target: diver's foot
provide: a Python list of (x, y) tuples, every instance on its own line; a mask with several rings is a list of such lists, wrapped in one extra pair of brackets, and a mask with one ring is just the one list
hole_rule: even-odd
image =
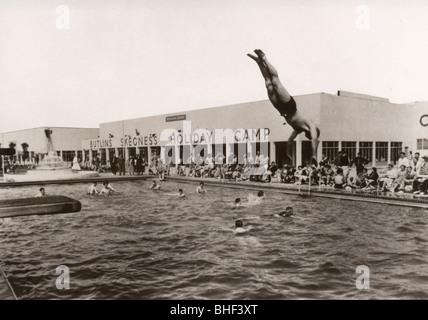
[(261, 61), (258, 57), (252, 54), (247, 54), (247, 56), (248, 56), (258, 63), (262, 62)]
[(266, 56), (263, 51), (259, 49), (255, 49), (254, 51), (258, 57), (262, 60), (266, 59)]

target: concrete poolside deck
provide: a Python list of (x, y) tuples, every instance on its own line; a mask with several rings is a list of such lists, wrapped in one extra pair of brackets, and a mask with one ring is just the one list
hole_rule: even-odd
[[(343, 191), (331, 189), (321, 189), (317, 186), (312, 186), (309, 191), (309, 185), (302, 185), (286, 184), (275, 182), (268, 183), (264, 182), (234, 181), (225, 180), (224, 182), (213, 178), (198, 178), (172, 175), (166, 177), (166, 181), (171, 181), (196, 184), (202, 181), (208, 185), (227, 188), (254, 190), (266, 190), (305, 197), (311, 196), (309, 197), (321, 197), (339, 199), (353, 201), (363, 201), (368, 202), (428, 209), (428, 196), (415, 196), (411, 193), (406, 193), (400, 196), (387, 193), (379, 193), (373, 192), (367, 193), (360, 190), (350, 193)], [(31, 185), (65, 184), (86, 183), (108, 181), (127, 181), (150, 180), (157, 179), (157, 175), (136, 175), (132, 176), (128, 175), (114, 175), (109, 172), (105, 173), (101, 173), (99, 177), (71, 180), (73, 179), (63, 179), (19, 182), (5, 182), (0, 179), (0, 190), (4, 187), (15, 187)]]

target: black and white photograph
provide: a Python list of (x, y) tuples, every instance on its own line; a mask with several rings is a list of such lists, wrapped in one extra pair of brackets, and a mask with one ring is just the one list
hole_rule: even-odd
[(281, 303), (297, 300), (428, 300), (428, 2), (421, 0), (304, 0), (0, 0), (0, 300), (118, 300), (163, 301), (155, 315), (165, 318), (178, 317), (212, 319), (230, 316), (266, 317), (263, 301)]

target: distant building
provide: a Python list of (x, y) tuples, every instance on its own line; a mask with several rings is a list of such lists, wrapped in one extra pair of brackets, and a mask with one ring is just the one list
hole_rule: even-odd
[(30, 158), (28, 159), (31, 161), (36, 159), (37, 157), (39, 161), (51, 150), (57, 151), (58, 155), (62, 157), (62, 160), (72, 162), (75, 153), (81, 160), (83, 155), (82, 144), (82, 140), (97, 138), (99, 134), (99, 128), (79, 128), (57, 127), (39, 127), (41, 128), (36, 128), (0, 133), (0, 142), (2, 148), (8, 148), (10, 143), (15, 143), (17, 152), (16, 157), (17, 161), (21, 162), (23, 152), (21, 144), (26, 143), (29, 145), (28, 150)]
[[(18, 160), (22, 155), (22, 142), (28, 143), (30, 153), (41, 158), (52, 148), (66, 161), (71, 161), (76, 153), (80, 159), (92, 161), (99, 153), (103, 165), (107, 164), (114, 155), (122, 155), (128, 160), (130, 156), (141, 154), (149, 164), (153, 155), (162, 156), (169, 161), (186, 161), (192, 152), (205, 157), (210, 152), (214, 158), (220, 151), (226, 158), (232, 153), (239, 156), (237, 161), (242, 162), (244, 153), (254, 158), (258, 152), (267, 154), (269, 161), (276, 161), (278, 165), (284, 164), (287, 141), (292, 129), (279, 114), (267, 99), (253, 102), (140, 118), (101, 123), (99, 128), (77, 128), (45, 127), (4, 133), (0, 134), (1, 147), (8, 147), (10, 142), (14, 142), (18, 151)], [(416, 102), (400, 104), (391, 103), (388, 99), (338, 90), (337, 95), (322, 93), (294, 96), (299, 110), (311, 116), (321, 131), (318, 158), (323, 154), (332, 161), (340, 150), (346, 150), (351, 159), (359, 152), (369, 161), (368, 166), (384, 166), (388, 163), (396, 163), (401, 151), (428, 154), (428, 102)], [(301, 133), (292, 143), (294, 165), (304, 164), (312, 158), (310, 141)], [(222, 138), (220, 142), (216, 141), (219, 130), (223, 133), (232, 133), (232, 139)], [(202, 138), (201, 129), (205, 131), (212, 141)], [(52, 130), (50, 141), (46, 130)]]
[[(217, 146), (213, 137), (211, 149), (213, 156), (220, 150), (224, 155), (231, 152), (238, 154), (246, 153), (254, 157), (264, 146), (270, 161), (275, 161), (280, 165), (284, 164), (287, 141), (292, 129), (267, 100), (225, 106), (105, 123), (100, 124), (99, 138), (86, 140), (81, 143), (85, 153), (91, 159), (99, 153), (104, 161), (109, 161), (114, 154), (123, 154), (127, 159), (131, 155), (141, 154), (149, 163), (152, 154), (160, 155), (163, 151), (171, 159), (175, 158), (184, 160), (197, 145), (201, 145), (200, 135), (193, 133), (197, 129), (205, 129), (214, 137), (216, 129), (230, 129), (235, 133), (234, 141), (225, 141)], [(323, 154), (332, 160), (339, 150), (346, 150), (351, 159), (359, 152), (369, 160), (369, 166), (383, 166), (397, 160), (400, 151), (428, 153), (428, 102), (419, 102), (400, 104), (391, 103), (388, 99), (343, 91), (338, 91), (337, 95), (322, 93), (295, 96), (298, 109), (306, 114), (310, 114), (321, 130), (318, 158)], [(312, 157), (310, 143), (304, 134), (300, 134), (293, 143), (294, 165), (304, 164)], [(163, 129), (176, 129), (176, 134), (161, 138)], [(186, 137), (186, 129), (190, 120), (191, 130), (191, 137)], [(254, 130), (255, 140), (251, 141), (251, 129)]]

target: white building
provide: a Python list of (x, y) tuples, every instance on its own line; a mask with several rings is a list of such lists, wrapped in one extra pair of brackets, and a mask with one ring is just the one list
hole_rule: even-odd
[[(282, 165), (285, 159), (286, 144), (292, 129), (268, 100), (148, 117), (99, 124), (99, 138), (83, 140), (81, 148), (90, 159), (100, 152), (103, 161), (109, 161), (114, 154), (122, 154), (128, 159), (130, 155), (141, 154), (149, 161), (152, 153), (160, 154), (162, 147), (166, 147), (166, 154), (172, 157), (184, 159), (197, 145), (206, 144), (195, 131), (204, 128), (212, 138), (212, 149), (213, 157), (219, 149), (225, 155), (231, 152), (238, 154), (247, 153), (253, 156), (260, 150), (266, 152), (270, 160)], [(343, 91), (339, 91), (337, 95), (321, 93), (295, 96), (297, 108), (305, 114), (310, 114), (321, 131), (318, 158), (323, 154), (333, 160), (338, 150), (345, 150), (352, 159), (358, 152), (370, 161), (369, 166), (382, 166), (396, 161), (400, 151), (428, 153), (428, 102), (418, 102), (402, 104), (391, 103), (388, 99)], [(293, 143), (293, 154), (295, 165), (303, 164), (312, 157), (310, 143), (304, 134), (300, 134)], [(223, 141), (216, 145), (216, 130), (230, 129), (234, 134), (232, 140)], [(166, 134), (165, 129), (169, 129), (176, 134)], [(201, 155), (206, 156), (203, 151)]]
[(40, 160), (47, 154), (50, 149), (56, 151), (60, 157), (61, 156), (64, 161), (72, 161), (76, 153), (81, 160), (83, 155), (82, 144), (82, 140), (97, 138), (99, 134), (99, 128), (79, 128), (57, 127), (42, 127), (38, 128), (35, 128), (10, 132), (0, 133), (0, 140), (1, 148), (8, 148), (10, 143), (14, 143), (16, 146), (15, 148), (17, 152), (17, 160), (21, 162), (23, 151), (22, 146), (23, 142), (28, 144), (28, 150), (31, 161), (35, 160), (34, 156)]

